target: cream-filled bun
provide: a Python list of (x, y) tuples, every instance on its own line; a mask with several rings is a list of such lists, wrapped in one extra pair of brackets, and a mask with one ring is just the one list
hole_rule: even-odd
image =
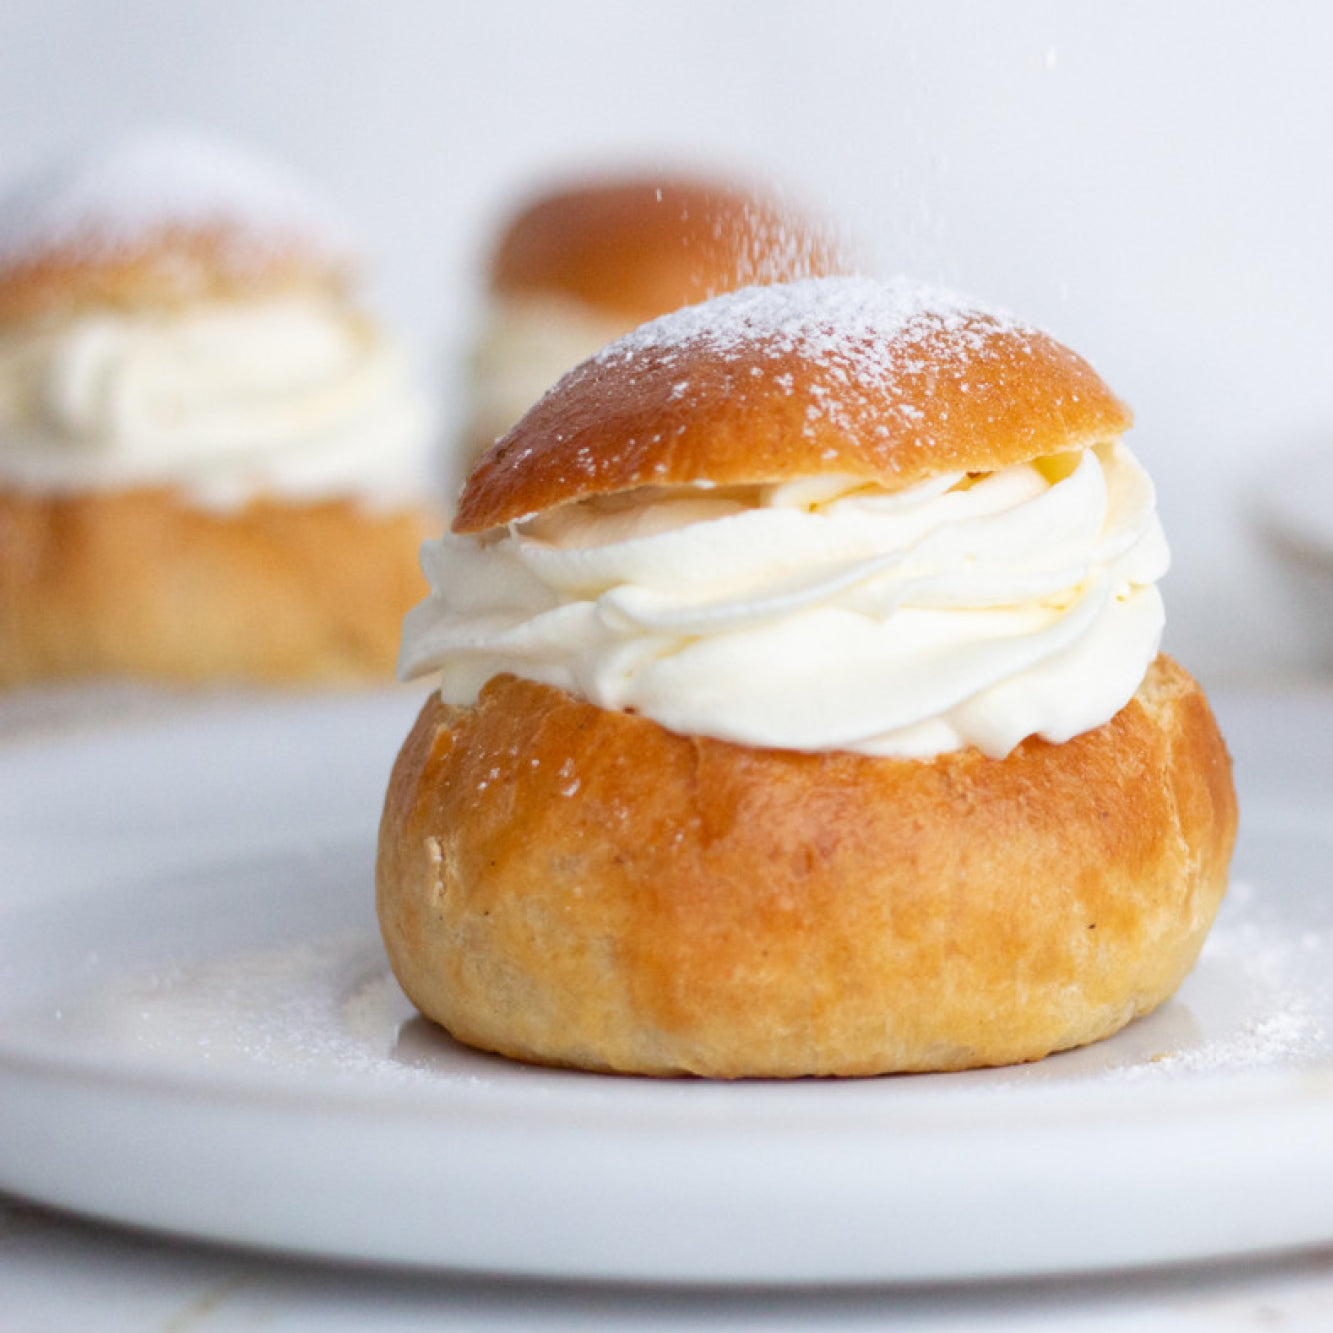
[(1228, 754), (1200, 687), (1159, 649), (1166, 554), (1149, 479), (1121, 440), (1130, 415), (1087, 363), (1043, 332), (973, 302), (908, 284), (834, 278), (734, 293), (649, 323), (572, 371), (478, 465), (461, 496), (453, 531), (425, 552), (432, 593), (405, 621), (402, 670), (441, 676), (395, 764), (381, 824), (377, 904), (390, 961), (410, 999), (462, 1041), (524, 1060), (605, 1070), (726, 1077), (872, 1074), (1023, 1062), (1105, 1037), (1170, 997), (1195, 961), (1225, 888), (1237, 817)]
[(513, 214), (489, 258), (486, 290), (465, 387), (471, 401), (461, 449), (465, 466), (470, 465), (569, 369), (642, 322), (740, 287), (845, 271), (846, 260), (834, 235), (815, 219), (773, 195), (740, 185), (683, 178), (645, 177), (599, 179), (550, 189)]
[(350, 249), (324, 210), (284, 175), (230, 148), (191, 135), (149, 135), (18, 184), (0, 203), (0, 684), (112, 673), (173, 680), (350, 681), (392, 677), (402, 613), (424, 593), (416, 549), (440, 521), (431, 482), (432, 416), (397, 343), (363, 310), (352, 289)]

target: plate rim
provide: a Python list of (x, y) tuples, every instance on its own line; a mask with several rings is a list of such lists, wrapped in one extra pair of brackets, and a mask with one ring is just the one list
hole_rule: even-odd
[[(753, 1257), (725, 1262), (685, 1249), (658, 1266), (584, 1251), (543, 1262), (539, 1255), (470, 1254), (386, 1253), (384, 1245), (321, 1241), (312, 1234), (283, 1236), (240, 1228), (219, 1215), (211, 1225), (197, 1216), (98, 1206), (91, 1186), (45, 1200), (114, 1220), (267, 1249), (441, 1269), (616, 1280), (808, 1282), (944, 1280), (1082, 1271), (1241, 1254), (1333, 1239), (1333, 1212), (1295, 1236), (1272, 1226), (1229, 1247), (1184, 1240), (1171, 1254), (1159, 1247), (1154, 1255), (1113, 1247), (1101, 1259), (1083, 1250), (1079, 1263), (1060, 1259), (1053, 1268), (1011, 1247), (984, 1260), (870, 1264), (863, 1249), (841, 1264), (795, 1263), (778, 1272)], [(1116, 1125), (1123, 1164), (1134, 1165), (1134, 1147), (1191, 1131), (1217, 1147), (1250, 1141), (1257, 1117), (1283, 1141), (1268, 1147), (1269, 1159), (1293, 1176), (1301, 1167), (1295, 1147), (1326, 1126), (1333, 1103), (1333, 1063), (1322, 1058), (1312, 1068), (1192, 1071), (1185, 1077), (1157, 1080), (1090, 1076), (1066, 1083), (973, 1085), (966, 1098), (969, 1120), (986, 1113), (979, 1143), (1000, 1144), (1024, 1118), (1030, 1141), (1034, 1109), (1063, 1122), (1077, 1109), (1090, 1131)], [(14, 1122), (15, 1084), (65, 1083), (74, 1101), (96, 1093), (145, 1108), (159, 1120), (174, 1107), (206, 1104), (214, 1113), (239, 1108), (249, 1117), (287, 1123), (291, 1133), (308, 1114), (313, 1085), (300, 1076), (285, 1079), (267, 1065), (251, 1079), (237, 1079), (234, 1069), (181, 1081), (179, 1068), (109, 1070), (88, 1068), (22, 1055), (0, 1042), (0, 1125)], [(718, 1110), (729, 1100), (704, 1092), (705, 1108), (680, 1117), (680, 1097), (644, 1116), (642, 1103), (653, 1101), (659, 1081), (558, 1070), (568, 1087), (601, 1089), (594, 1097), (543, 1096), (548, 1132), (568, 1151), (622, 1150), (625, 1136), (661, 1134), (661, 1122), (669, 1122), (681, 1153), (702, 1135), (712, 1141), (696, 1145), (705, 1159), (716, 1159)], [(503, 1148), (532, 1133), (519, 1077), (493, 1084), (457, 1084), (427, 1097), (417, 1080), (371, 1088), (341, 1087), (326, 1112), (354, 1126), (379, 1120), (416, 1139), (440, 1131), (441, 1103), (449, 1103), (448, 1128)], [(782, 1107), (819, 1097), (828, 1087), (883, 1085), (882, 1079), (753, 1083), (756, 1101), (775, 1088), (781, 1105), (757, 1118), (745, 1114), (730, 1139), (742, 1135), (770, 1155), (802, 1142), (808, 1132), (798, 1123), (781, 1124)], [(905, 1165), (903, 1144), (884, 1146), (883, 1114), (850, 1096), (841, 1110), (814, 1104), (820, 1118), (839, 1117), (837, 1153), (824, 1152), (825, 1165), (838, 1166), (878, 1143), (880, 1164)], [(918, 1120), (940, 1101), (932, 1092), (911, 1090), (955, 1076), (892, 1076), (898, 1101)], [(1333, 839), (1314, 806), (1308, 814), (1276, 795), (1267, 799), (1275, 816), (1325, 840)], [(961, 1122), (955, 1118), (930, 1129), (912, 1128), (912, 1144), (935, 1152), (957, 1141)], [(340, 697), (299, 711), (306, 718), (363, 704)], [(747, 1085), (671, 1079), (670, 1087), (733, 1090)], [(1251, 798), (1244, 807), (1250, 828), (1264, 819), (1265, 798)], [(91, 743), (83, 733), (61, 738), (73, 753)], [(12, 1162), (0, 1166), (0, 1187), (15, 1188)], [(606, 1143), (607, 1121), (621, 1120), (621, 1142)], [(148, 730), (176, 729), (182, 718), (157, 719)], [(135, 738), (145, 730), (131, 720), (116, 735)], [(1333, 1197), (1333, 1159), (1323, 1163), (1323, 1177)], [(1285, 690), (1283, 705), (1307, 699), (1308, 692)], [(15, 751), (0, 745), (0, 778)], [(1319, 707), (1333, 706), (1333, 692), (1318, 690)], [(229, 705), (211, 718), (226, 722), (235, 711)], [(314, 1094), (325, 1099), (334, 1085), (323, 1081)], [(271, 717), (270, 700), (261, 707), (251, 718)], [(9, 905), (0, 885), (0, 921)], [(626, 1103), (641, 1104), (625, 1123)], [(1190, 1158), (1190, 1169), (1201, 1174), (1204, 1162)], [(1236, 691), (1218, 691), (1220, 700), (1235, 699)]]

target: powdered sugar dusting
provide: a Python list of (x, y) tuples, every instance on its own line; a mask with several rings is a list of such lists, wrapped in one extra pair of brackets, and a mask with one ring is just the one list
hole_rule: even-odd
[(1328, 1056), (1328, 1019), (1333, 1003), (1330, 964), (1333, 959), (1333, 934), (1324, 930), (1291, 931), (1289, 923), (1274, 926), (1257, 915), (1252, 905), (1257, 891), (1246, 881), (1231, 888), (1231, 901), (1207, 943), (1197, 973), (1182, 990), (1186, 1004), (1195, 992), (1204, 998), (1210, 1012), (1221, 1014), (1227, 1005), (1235, 1008), (1234, 1020), (1204, 1038), (1166, 1047), (1146, 1062), (1118, 1072), (1122, 1076), (1157, 1072), (1195, 1075), (1308, 1065)]
[[(606, 367), (628, 364), (647, 356), (667, 363), (697, 356), (700, 351), (723, 363), (758, 357), (778, 363), (795, 356), (821, 366), (824, 380), (811, 386), (810, 421), (825, 417), (835, 421), (870, 400), (894, 402), (905, 377), (919, 376), (941, 367), (983, 364), (994, 357), (996, 338), (1000, 333), (1024, 347), (1037, 330), (1007, 312), (953, 292), (904, 278), (885, 281), (863, 277), (819, 277), (768, 286), (751, 286), (655, 319), (607, 346), (589, 364)], [(763, 377), (763, 365), (751, 367), (751, 376)], [(790, 390), (777, 373), (778, 388)]]
[(1009, 313), (948, 290), (901, 277), (886, 281), (862, 277), (822, 277), (765, 286), (752, 286), (668, 314), (643, 325), (603, 349), (594, 360), (605, 365), (631, 359), (650, 351), (669, 352), (702, 346), (722, 360), (734, 360), (760, 342), (770, 346), (774, 359), (793, 353), (836, 364), (849, 378), (859, 372), (881, 378), (913, 362), (913, 348), (928, 336), (942, 336), (959, 355), (984, 353), (995, 332), (1032, 333), (1031, 327)]
[(350, 242), (323, 202), (274, 165), (226, 144), (185, 131), (159, 131), (128, 139), (100, 155), (59, 164), (18, 183), (0, 202), (0, 262), (16, 263), (67, 250), (92, 257), (123, 251), (166, 229), (221, 230), (234, 234), (236, 244), (262, 250), (299, 244), (319, 255), (340, 260), (350, 252)]
[(1292, 911), (1273, 895), (1273, 886), (1234, 881), (1197, 965), (1175, 996), (1151, 1015), (1130, 1024), (1112, 1038), (1020, 1068), (973, 1073), (967, 1078), (1001, 1087), (1092, 1079), (1112, 1083), (1168, 1082), (1266, 1071), (1311, 1069), (1328, 1064), (1333, 1025), (1333, 926), (1306, 909), (1304, 928), (1295, 928)]
[(118, 977), (83, 1005), (69, 1004), (52, 1016), (33, 1016), (29, 1025), (37, 1029), (52, 1022), (64, 1050), (118, 1050), (143, 1067), (189, 1067), (205, 1077), (264, 1071), (277, 1078), (373, 1081), (379, 1087), (469, 1079), (473, 1071), (460, 1053), (446, 1071), (432, 1045), (450, 1044), (441, 1032), (403, 1044), (402, 1033), (420, 1022), (391, 974), (378, 938), (358, 933), (316, 938), (282, 947), (235, 951), (218, 959)]
[(743, 201), (739, 225), (734, 227), (720, 211), (712, 223), (713, 238), (720, 246), (732, 248), (732, 288), (793, 282), (833, 272), (852, 272), (852, 265), (841, 238), (828, 228), (815, 223), (795, 207), (781, 200), (761, 200), (754, 196)]
[[(185, 1071), (202, 1076), (333, 1082), (374, 1091), (448, 1089), (516, 1079), (538, 1097), (556, 1086), (525, 1069), (463, 1048), (417, 1014), (394, 980), (377, 933), (370, 927), (279, 944), (230, 950), (208, 959), (123, 971), (80, 996), (62, 992), (58, 1007), (19, 1011), (0, 1023), (0, 1041), (22, 1042), (101, 1064), (111, 1053), (137, 1067)], [(965, 1089), (1002, 1092), (1037, 1086), (1183, 1081), (1264, 1071), (1328, 1068), (1333, 1011), (1333, 924), (1309, 912), (1295, 917), (1263, 889), (1237, 882), (1197, 967), (1173, 1001), (1107, 1040), (1024, 1066), (931, 1077), (918, 1090), (946, 1098)], [(901, 1082), (873, 1080), (847, 1096), (892, 1097)]]
[[(749, 483), (840, 470), (897, 490), (939, 470), (942, 454), (985, 457), (987, 467), (1113, 439), (1127, 422), (1091, 368), (1043, 332), (998, 308), (905, 278), (890, 280), (843, 276), (744, 288), (662, 316), (621, 337), (566, 374), (476, 466), (459, 498), (454, 531), (478, 532), (563, 503), (655, 484)], [(1093, 409), (1070, 410), (1064, 383), (1090, 386)], [(736, 422), (751, 416), (756, 431), (711, 430), (719, 414)]]

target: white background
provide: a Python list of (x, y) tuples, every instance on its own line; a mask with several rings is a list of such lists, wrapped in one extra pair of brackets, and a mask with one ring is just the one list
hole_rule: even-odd
[(145, 0), (5, 0), (0, 16), (0, 176), (134, 128), (177, 122), (216, 132), (284, 160), (331, 195), (367, 246), (377, 300), (450, 399), (490, 229), (535, 183), (591, 167), (684, 165), (766, 176), (846, 226), (882, 271), (908, 271), (1002, 303), (1048, 327), (1089, 357), (1138, 414), (1132, 442), (1157, 479), (1176, 566), (1168, 584), (1168, 645), (1210, 683), (1242, 674), (1296, 672), (1314, 662), (1301, 616), (1252, 531), (1253, 494), (1296, 447), (1333, 446), (1333, 5), (1229, 0), (1008, 0), (1004, 3), (766, 3), (483, 0), (232, 0), (178, 4)]

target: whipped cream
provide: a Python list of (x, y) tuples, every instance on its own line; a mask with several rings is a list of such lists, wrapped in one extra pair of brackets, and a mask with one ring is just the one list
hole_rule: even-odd
[(484, 314), (472, 355), (468, 386), (471, 397), (468, 465), (491, 443), (508, 431), (568, 370), (626, 332), (633, 320), (613, 318), (578, 300), (551, 295), (493, 296)]
[(417, 501), (428, 491), (430, 416), (397, 346), (331, 296), (304, 294), (259, 300), (199, 302), (157, 311), (98, 310), (62, 320), (40, 320), (0, 331), (0, 481), (37, 491), (99, 490), (172, 484), (203, 505), (228, 508), (261, 494), (301, 500), (348, 497), (387, 506)]
[(1059, 743), (1106, 722), (1132, 697), (1157, 653), (1165, 615), (1156, 583), (1170, 563), (1150, 480), (1123, 443), (972, 476), (951, 473), (894, 494), (852, 478), (826, 477), (744, 489), (677, 488), (581, 502), (476, 538), (447, 535), (422, 551), (431, 593), (406, 619), (400, 669), (406, 677), (438, 669), (445, 703), (470, 705), (491, 676), (506, 671), (567, 690), (603, 708), (638, 711), (672, 730), (757, 746), (921, 758), (970, 746), (1000, 758), (1031, 734)]

